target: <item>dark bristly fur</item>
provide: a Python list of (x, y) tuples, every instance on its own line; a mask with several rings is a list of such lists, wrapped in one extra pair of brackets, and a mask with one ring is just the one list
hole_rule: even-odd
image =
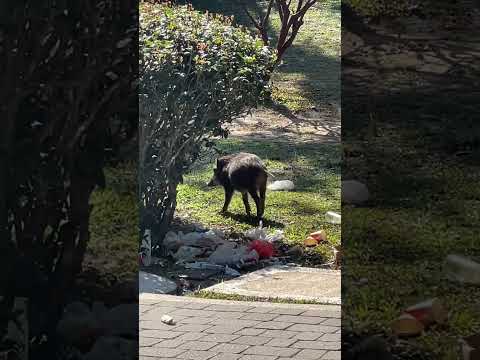
[(222, 185), (225, 191), (225, 201), (222, 212), (227, 212), (234, 190), (241, 193), (247, 215), (252, 214), (248, 200), (248, 193), (252, 197), (255, 202), (257, 211), (257, 219), (261, 221), (264, 211), (268, 173), (265, 166), (259, 157), (253, 154), (245, 153), (238, 153), (221, 157), (217, 159), (217, 166), (214, 170), (214, 175), (207, 186)]

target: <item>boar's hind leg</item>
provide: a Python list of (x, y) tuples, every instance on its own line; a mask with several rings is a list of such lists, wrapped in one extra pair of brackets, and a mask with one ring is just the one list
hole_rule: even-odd
[(257, 211), (257, 218), (260, 219), (261, 219), (262, 215), (261, 210), (261, 204), (259, 196), (256, 189), (250, 189), (249, 192), (255, 202)]
[(251, 214), (251, 209), (249, 203), (248, 196), (248, 192), (244, 192), (243, 194), (242, 192), (242, 198), (245, 208), (247, 215), (250, 216)]
[(260, 205), (261, 211), (260, 209), (260, 214), (259, 218), (262, 218), (264, 214), (265, 207), (266, 191), (266, 182), (264, 183), (262, 183), (259, 188), (260, 198)]
[(225, 188), (225, 200), (224, 205), (222, 209), (222, 213), (228, 212), (227, 211), (232, 198), (234, 191), (234, 190), (229, 188)]

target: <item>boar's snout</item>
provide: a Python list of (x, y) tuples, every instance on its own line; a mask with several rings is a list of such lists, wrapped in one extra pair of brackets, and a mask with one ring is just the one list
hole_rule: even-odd
[(207, 182), (207, 187), (212, 187), (218, 185), (218, 181), (217, 181), (216, 177), (212, 177), (208, 183)]

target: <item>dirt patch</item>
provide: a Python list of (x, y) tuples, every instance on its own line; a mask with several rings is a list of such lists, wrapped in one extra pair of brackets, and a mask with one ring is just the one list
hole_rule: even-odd
[(250, 115), (237, 119), (226, 127), (230, 132), (230, 137), (246, 138), (260, 140), (278, 140), (291, 141), (305, 143), (340, 143), (341, 127), (340, 111), (339, 106), (332, 104), (326, 104), (320, 108), (315, 108), (307, 112), (297, 113), (293, 113), (286, 110), (279, 110), (267, 108), (261, 108), (255, 111)]

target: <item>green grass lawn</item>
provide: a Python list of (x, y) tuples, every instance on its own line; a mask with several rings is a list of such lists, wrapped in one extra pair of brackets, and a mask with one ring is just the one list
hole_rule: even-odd
[[(330, 210), (340, 212), (340, 146), (324, 145), (298, 145), (286, 143), (272, 143), (235, 139), (218, 142), (218, 149), (226, 153), (242, 151), (255, 153), (264, 160), (269, 170), (279, 171), (278, 179), (291, 179), (296, 185), (296, 190), (289, 192), (281, 192), (267, 191), (264, 227), (284, 230), (286, 241), (292, 244), (300, 244), (313, 231), (325, 229), (330, 243), (340, 244), (340, 226), (325, 223), (324, 213)], [(256, 225), (254, 219), (247, 219), (240, 194), (235, 194), (229, 209), (231, 216), (223, 216), (219, 213), (223, 204), (224, 196), (222, 187), (209, 188), (205, 185), (211, 177), (215, 159), (210, 155), (206, 155), (186, 177), (184, 184), (179, 186), (177, 210), (181, 215), (187, 215), (190, 219), (211, 227), (217, 227), (235, 231), (244, 231)], [(331, 259), (332, 253), (328, 246), (319, 246), (317, 251)], [(255, 211), (254, 202), (250, 199), (253, 213)]]

